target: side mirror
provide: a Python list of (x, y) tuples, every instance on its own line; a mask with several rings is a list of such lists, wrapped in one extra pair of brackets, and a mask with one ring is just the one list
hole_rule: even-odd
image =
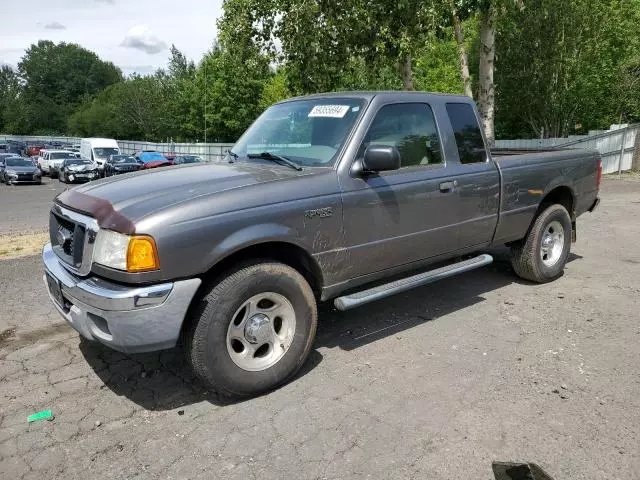
[(392, 146), (377, 145), (373, 145), (366, 148), (362, 162), (363, 171), (375, 172), (397, 170), (401, 167), (401, 161), (400, 154), (397, 148)]

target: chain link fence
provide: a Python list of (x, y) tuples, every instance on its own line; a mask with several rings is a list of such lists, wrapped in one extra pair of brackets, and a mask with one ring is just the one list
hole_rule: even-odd
[(162, 152), (164, 154), (190, 154), (200, 156), (204, 161), (209, 162), (220, 161), (232, 147), (234, 144), (188, 143), (158, 143), (123, 140), (117, 140), (118, 144), (122, 153), (127, 154), (133, 154), (145, 150), (150, 150)]

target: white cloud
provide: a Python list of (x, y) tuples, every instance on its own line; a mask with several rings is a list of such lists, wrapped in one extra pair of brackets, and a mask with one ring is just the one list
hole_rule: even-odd
[(167, 44), (154, 35), (147, 25), (136, 25), (129, 30), (121, 45), (126, 47), (140, 50), (149, 54), (156, 54), (167, 49)]
[(55, 30), (64, 30), (66, 29), (65, 25), (62, 24), (56, 21), (54, 21), (52, 22), (44, 25), (45, 30), (46, 29)]
[[(101, 58), (120, 66), (125, 72), (134, 70), (144, 72), (166, 67), (168, 56), (167, 49), (152, 56), (143, 49), (121, 47), (123, 40), (127, 35), (129, 28), (135, 25), (146, 25), (167, 45), (173, 44), (189, 58), (197, 62), (210, 47), (216, 36), (216, 20), (222, 13), (222, 0), (131, 0), (21, 0), (12, 3), (9, 9), (0, 8), (0, 20), (2, 27), (0, 38), (0, 62), (17, 65), (28, 47), (42, 39), (58, 42), (76, 43), (94, 52)], [(66, 30), (46, 30), (43, 25), (54, 20), (64, 23)], [(31, 18), (32, 22), (25, 22), (24, 18)]]

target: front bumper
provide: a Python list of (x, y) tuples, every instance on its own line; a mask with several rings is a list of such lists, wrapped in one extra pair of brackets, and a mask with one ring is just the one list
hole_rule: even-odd
[[(201, 282), (198, 278), (138, 287), (121, 285), (95, 277), (84, 278), (75, 276), (66, 269), (52, 250), (51, 244), (46, 244), (42, 253), (45, 270), (44, 282), (51, 300), (64, 319), (86, 339), (100, 342), (116, 350), (128, 353), (145, 352), (166, 349), (176, 345), (187, 310)], [(59, 304), (55, 299), (47, 275), (60, 285), (64, 305)]]
[(29, 180), (22, 180), (11, 178), (7, 178), (6, 181), (7, 184), (15, 185), (22, 184), (38, 184), (42, 183), (41, 177), (40, 177)]
[(64, 174), (67, 180), (71, 183), (86, 183), (100, 178), (100, 172), (96, 171), (90, 178), (87, 173), (83, 172), (68, 172)]

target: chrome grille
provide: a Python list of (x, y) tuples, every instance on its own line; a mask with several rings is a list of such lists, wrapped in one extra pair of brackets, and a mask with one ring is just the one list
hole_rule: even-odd
[(55, 204), (50, 213), (49, 229), (51, 245), (54, 252), (63, 263), (66, 268), (79, 275), (87, 275), (91, 268), (95, 237), (99, 229), (96, 220), (90, 217), (74, 212)]

